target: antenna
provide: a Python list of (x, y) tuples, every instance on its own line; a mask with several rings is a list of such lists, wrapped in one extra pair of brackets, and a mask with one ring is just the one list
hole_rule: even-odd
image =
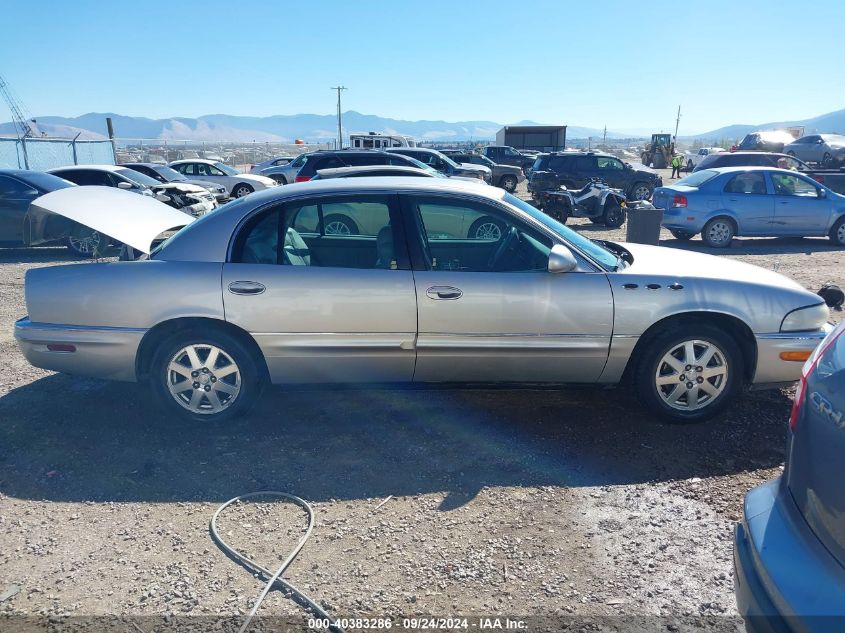
[(23, 106), (13, 94), (9, 85), (4, 78), (0, 74), (0, 91), (10, 110), (16, 130), (20, 129), (18, 136), (23, 138), (35, 136), (36, 132), (35, 128), (30, 124), (23, 112)]

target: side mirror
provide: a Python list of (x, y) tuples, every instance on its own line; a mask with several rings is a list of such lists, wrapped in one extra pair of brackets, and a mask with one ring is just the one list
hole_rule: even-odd
[(827, 193), (825, 189), (821, 189), (816, 190), (818, 191), (818, 198), (823, 199), (827, 198)]
[(171, 197), (168, 195), (161, 193), (159, 193), (155, 195), (155, 199), (159, 201), (164, 202), (166, 203), (171, 201)]
[(128, 182), (122, 181), (117, 184), (117, 188), (127, 190), (133, 189), (133, 185)]
[(571, 250), (567, 247), (561, 244), (554, 244), (549, 255), (548, 266), (549, 273), (566, 273), (576, 269), (578, 264)]

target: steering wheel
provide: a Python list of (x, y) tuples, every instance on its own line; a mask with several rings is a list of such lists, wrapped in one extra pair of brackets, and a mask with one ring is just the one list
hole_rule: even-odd
[(507, 251), (510, 250), (514, 242), (519, 240), (518, 229), (514, 226), (512, 226), (505, 237), (502, 239), (501, 243), (489, 260), (487, 268), (491, 271), (497, 270), (500, 263)]

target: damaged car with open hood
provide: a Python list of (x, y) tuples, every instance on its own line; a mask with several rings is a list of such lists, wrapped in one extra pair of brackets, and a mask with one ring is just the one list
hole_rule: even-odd
[[(448, 179), (380, 177), (322, 180), (259, 191), (196, 219), (153, 249), (151, 242), (180, 223), (175, 215), (124, 212), (113, 218), (109, 200), (78, 199), (75, 220), (150, 253), (138, 261), (41, 267), (28, 270), (24, 284), (28, 314), (15, 323), (15, 337), (26, 359), (37, 368), (146, 384), (150, 397), (175, 418), (197, 421), (239, 420), (268, 384), (522, 385), (599, 385), (632, 391), (655, 416), (679, 423), (702, 421), (717, 415), (746, 389), (788, 386), (800, 378), (802, 365), (830, 329), (828, 308), (820, 298), (785, 276), (741, 262), (667, 248), (588, 239), (502, 189)], [(47, 211), (70, 207), (68, 200), (43, 200), (74, 190), (66, 188), (32, 204)], [(326, 230), (339, 217), (353, 230), (341, 233)], [(500, 228), (497, 232), (476, 230), (486, 223)]]

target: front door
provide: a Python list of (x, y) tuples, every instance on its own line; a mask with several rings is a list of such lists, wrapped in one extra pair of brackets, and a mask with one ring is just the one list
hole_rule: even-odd
[(808, 178), (795, 174), (780, 172), (770, 172), (770, 176), (774, 190), (774, 214), (773, 225), (775, 234), (790, 235), (825, 235), (830, 213), (830, 201), (821, 195), (821, 188)]
[(222, 289), (227, 320), (252, 334), (265, 355), (272, 381), (279, 383), (410, 382), (414, 371), (417, 313), (413, 278), (405, 251), (404, 238), (397, 239), (397, 198), (390, 195), (344, 195), (309, 198), (268, 207), (249, 220), (236, 238), (231, 259), (223, 266)]
[(0, 176), (0, 242), (12, 242), (17, 245), (23, 241), (23, 221), (30, 202), (39, 195), (36, 189), (14, 178), (6, 176)]
[[(409, 236), (413, 243), (416, 292), (419, 316), (415, 382), (550, 382), (591, 383), (599, 378), (607, 358), (613, 323), (613, 299), (605, 273), (597, 272), (548, 273), (547, 266), (552, 239), (490, 202), (439, 197), (434, 195), (408, 196), (404, 199)], [(489, 231), (478, 230), (479, 225), (489, 227)]]
[(772, 232), (774, 209), (774, 197), (768, 193), (765, 177), (762, 172), (749, 172), (740, 172), (728, 181), (722, 193), (723, 206), (734, 214), (738, 221), (738, 227), (740, 235), (768, 235)]

